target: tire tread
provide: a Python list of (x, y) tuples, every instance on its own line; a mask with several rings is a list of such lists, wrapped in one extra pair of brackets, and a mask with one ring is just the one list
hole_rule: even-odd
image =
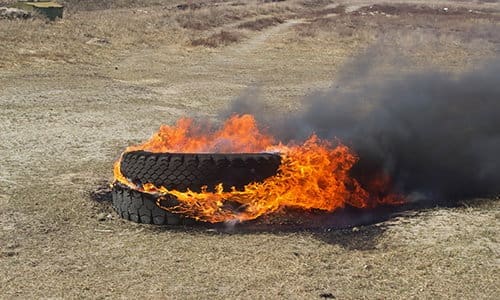
[[(156, 196), (133, 190), (119, 184), (115, 184), (112, 189), (113, 207), (122, 218), (138, 223), (162, 225), (177, 225), (186, 223), (187, 220), (192, 220), (180, 215), (169, 212), (163, 209), (156, 204), (157, 198)], [(179, 202), (172, 196), (168, 196), (166, 201), (162, 201), (162, 205), (169, 206), (173, 206), (178, 205)]]
[(136, 184), (150, 183), (170, 189), (178, 190), (182, 192), (188, 189), (198, 192), (206, 185), (209, 191), (213, 191), (218, 183), (223, 183), (227, 192), (233, 186), (240, 190), (247, 184), (253, 182), (259, 182), (271, 176), (275, 175), (281, 162), (280, 154), (267, 153), (245, 154), (215, 154), (203, 153), (195, 154), (173, 153), (154, 153), (143, 151), (134, 151), (123, 154), (120, 167), (123, 175)]

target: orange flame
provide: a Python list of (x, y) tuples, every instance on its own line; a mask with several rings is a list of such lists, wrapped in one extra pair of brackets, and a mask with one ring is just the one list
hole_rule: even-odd
[(140, 145), (127, 148), (126, 152), (141, 150), (152, 152), (178, 152), (182, 153), (193, 152), (215, 152), (226, 153), (249, 152), (262, 152), (272, 146), (275, 142), (273, 137), (261, 133), (258, 128), (254, 117), (250, 115), (232, 116), (227, 120), (222, 128), (210, 134), (210, 124), (204, 124), (204, 126), (194, 124), (193, 120), (185, 118), (180, 119), (175, 126), (162, 125), (159, 131), (153, 135), (151, 139)]
[(181, 202), (177, 207), (163, 209), (183, 214), (201, 221), (218, 222), (233, 220), (243, 221), (254, 219), (262, 215), (274, 212), (284, 207), (289, 207), (330, 211), (349, 205), (360, 208), (371, 207), (381, 204), (401, 204), (404, 199), (401, 195), (385, 193), (389, 186), (389, 178), (382, 176), (373, 184), (378, 190), (371, 194), (348, 174), (357, 159), (348, 147), (339, 143), (336, 146), (313, 135), (302, 145), (284, 145), (275, 143), (275, 139), (260, 132), (252, 115), (243, 115), (230, 117), (221, 129), (209, 134), (207, 130), (195, 125), (191, 119), (180, 119), (174, 127), (164, 126), (148, 141), (141, 145), (129, 147), (125, 152), (140, 150), (155, 152), (248, 152), (277, 151), (283, 158), (277, 174), (261, 182), (248, 184), (240, 191), (233, 188), (230, 192), (224, 192), (222, 184), (218, 185), (215, 192), (208, 192), (205, 187), (201, 192), (168, 190), (164, 187), (157, 187), (150, 183), (136, 186), (121, 174), (120, 161), (115, 162), (114, 173), (115, 181), (144, 192), (163, 195), (168, 194), (174, 195)]

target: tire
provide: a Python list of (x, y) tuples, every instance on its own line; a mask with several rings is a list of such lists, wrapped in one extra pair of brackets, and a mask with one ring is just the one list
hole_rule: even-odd
[(213, 191), (217, 184), (222, 183), (227, 192), (234, 186), (237, 189), (241, 189), (247, 184), (253, 182), (259, 182), (271, 176), (275, 175), (281, 162), (280, 154), (264, 153), (247, 154), (243, 153), (231, 154), (220, 154), (200, 153), (196, 154), (176, 153), (154, 153), (143, 151), (134, 151), (123, 154), (120, 167), (122, 174), (132, 182), (139, 185), (146, 183), (152, 183), (156, 186), (162, 186), (170, 190), (187, 191), (187, 189), (197, 192), (201, 191), (202, 186), (207, 186), (207, 191)]
[[(120, 184), (114, 184), (112, 191), (112, 205), (120, 217), (138, 223), (161, 225), (187, 225), (195, 223), (195, 220), (186, 218), (179, 214), (171, 213), (157, 206), (156, 202), (158, 198), (156, 196), (131, 189)], [(161, 200), (161, 205), (167, 207), (177, 206), (178, 202), (173, 196)]]

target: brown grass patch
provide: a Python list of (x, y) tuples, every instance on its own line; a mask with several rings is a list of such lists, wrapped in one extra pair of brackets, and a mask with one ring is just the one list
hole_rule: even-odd
[(86, 0), (68, 0), (63, 2), (68, 10), (62, 21), (46, 23), (42, 20), (18, 20), (10, 21), (0, 20), (0, 67), (5, 68), (43, 63), (44, 64), (58, 62), (71, 63), (96, 63), (96, 61), (105, 61), (125, 51), (147, 47), (151, 48), (173, 44), (184, 44), (187, 39), (195, 44), (215, 47), (239, 41), (242, 36), (231, 31), (230, 27), (236, 22), (245, 21), (250, 18), (267, 17), (289, 13), (300, 7), (291, 2), (272, 3), (268, 4), (261, 1), (235, 2), (230, 3), (212, 0), (203, 0), (193, 1), (194, 9), (190, 6), (184, 9), (182, 5), (186, 1), (136, 0), (112, 0), (108, 1)]
[(244, 36), (240, 32), (230, 31), (221, 30), (221, 31), (213, 34), (207, 37), (195, 39), (191, 41), (191, 45), (196, 46), (203, 46), (212, 48), (216, 48), (220, 46), (226, 46), (240, 41)]
[(246, 11), (239, 9), (229, 8), (225, 9), (207, 8), (206, 9), (190, 10), (181, 13), (177, 15), (176, 20), (182, 28), (202, 31), (203, 30), (208, 30), (241, 20), (247, 17), (255, 16), (256, 12), (250, 10)]
[(299, 38), (315, 37), (319, 35), (326, 36), (351, 37), (363, 32), (370, 32), (375, 36), (388, 31), (395, 31), (422, 30), (439, 36), (452, 35), (459, 40), (466, 41), (476, 37), (495, 43), (500, 43), (500, 28), (496, 14), (480, 13), (475, 13), (463, 8), (450, 8), (447, 13), (442, 9), (435, 8), (419, 5), (372, 5), (360, 9), (352, 13), (331, 17), (322, 16), (313, 19), (308, 23), (300, 24), (294, 27)]
[(324, 17), (328, 15), (343, 14), (345, 14), (346, 6), (344, 5), (336, 5), (338, 6), (327, 8), (311, 9), (303, 11), (300, 15), (301, 17), (309, 19), (312, 19)]
[(307, 8), (318, 8), (332, 3), (332, 1), (330, 0), (302, 0), (304, 1), (300, 1), (301, 5)]
[[(304, 14), (320, 9), (320, 5), (330, 1), (306, 1), (294, 0), (272, 3), (267, 3), (261, 0), (239, 1), (198, 0), (190, 2), (179, 0), (173, 1), (151, 0), (112, 0), (108, 1), (88, 0), (60, 0), (67, 7), (63, 20), (46, 25), (43, 20), (13, 21), (0, 21), (0, 67), (6, 68), (36, 64), (68, 63), (93, 63), (106, 61), (125, 51), (147, 47), (151, 48), (174, 44), (185, 44), (186, 39), (195, 45), (204, 45), (212, 48), (241, 40), (241, 34), (232, 31), (242, 23), (241, 28), (252, 30), (259, 30), (279, 23), (288, 18), (304, 17)], [(0, 0), (4, 4), (9, 0)]]
[(314, 19), (309, 23), (300, 24), (294, 27), (296, 32), (298, 36), (302, 38), (313, 37), (324, 34), (341, 37), (349, 37), (353, 36), (362, 23), (360, 23), (358, 19), (347, 16), (342, 18), (332, 17), (334, 18), (321, 17)]
[(262, 30), (268, 27), (274, 26), (278, 24), (284, 23), (284, 19), (280, 17), (274, 16), (273, 17), (269, 17), (257, 19), (252, 21), (248, 21), (243, 23), (238, 26), (238, 28), (243, 29), (247, 29), (251, 30), (258, 31)]
[[(105, 10), (103, 11), (94, 11), (76, 12), (61, 21), (48, 23), (41, 19), (4, 21), (0, 20), (0, 67), (21, 66), (41, 62), (93, 63), (97, 60), (111, 58), (117, 53), (131, 48), (152, 47), (174, 43), (180, 40), (180, 34), (175, 22), (170, 16), (160, 12), (137, 13), (131, 10)], [(93, 41), (108, 41), (103, 43)]]
[[(201, 31), (213, 29), (218, 27), (225, 26), (241, 21), (245, 22), (248, 18), (262, 17), (262, 19), (270, 18), (261, 22), (276, 22), (278, 17), (288, 14), (293, 14), (304, 9), (295, 4), (286, 2), (274, 3), (269, 4), (260, 2), (255, 2), (242, 5), (235, 5), (236, 3), (225, 5), (208, 5), (199, 9), (193, 9), (177, 10), (175, 18), (180, 27), (187, 29)], [(253, 27), (266, 26), (266, 24), (252, 21), (247, 21), (245, 26)]]
[(73, 12), (76, 11), (87, 11), (100, 10), (120, 8), (129, 8), (150, 6), (157, 5), (161, 5), (165, 4), (165, 1), (157, 0), (114, 0), (110, 1), (96, 0), (65, 0), (60, 2), (64, 4), (66, 9)]
[(452, 16), (456, 16), (461, 15), (466, 16), (469, 18), (490, 18), (495, 11), (484, 9), (480, 10), (457, 6), (458, 7), (440, 6), (432, 7), (427, 5), (407, 4), (374, 4), (369, 6), (365, 6), (353, 12), (354, 15), (379, 14), (385, 14), (402, 16), (423, 15)]

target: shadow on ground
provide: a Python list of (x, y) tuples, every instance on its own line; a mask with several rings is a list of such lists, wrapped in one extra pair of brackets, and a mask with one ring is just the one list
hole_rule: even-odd
[[(249, 235), (263, 233), (269, 233), (279, 235), (283, 235), (291, 233), (308, 233), (327, 244), (338, 245), (348, 250), (370, 250), (375, 249), (378, 240), (387, 227), (384, 222), (395, 218), (415, 215), (418, 210), (427, 209), (432, 206), (423, 204), (407, 204), (398, 206), (385, 206), (369, 209), (362, 209), (351, 207), (342, 208), (330, 213), (319, 211), (307, 211), (290, 209), (258, 218), (260, 219), (239, 223), (230, 222), (213, 224), (189, 220), (183, 225), (168, 226), (146, 225), (148, 229), (154, 232), (160, 232), (171, 231), (210, 235), (217, 234), (228, 234)], [(100, 185), (90, 193), (90, 197), (98, 206), (98, 211), (112, 211), (111, 204), (111, 190), (108, 183)], [(485, 200), (473, 200), (456, 202), (448, 206), (462, 206), (469, 207), (477, 205), (483, 205)]]
[[(280, 212), (254, 220), (241, 223), (234, 223), (230, 222), (213, 224), (191, 220), (183, 225), (169, 226), (143, 225), (153, 232), (171, 231), (210, 235), (217, 234), (228, 234), (249, 235), (263, 233), (269, 233), (277, 235), (283, 235), (293, 233), (307, 233), (326, 243), (338, 245), (349, 250), (370, 250), (375, 248), (378, 238), (385, 230), (385, 226), (379, 223), (406, 214), (414, 208), (407, 205), (405, 206), (386, 206), (367, 210), (348, 207), (329, 213), (318, 211), (288, 210)], [(111, 190), (108, 183), (101, 183), (97, 188), (90, 192), (90, 198), (96, 203), (98, 212), (111, 212)]]

